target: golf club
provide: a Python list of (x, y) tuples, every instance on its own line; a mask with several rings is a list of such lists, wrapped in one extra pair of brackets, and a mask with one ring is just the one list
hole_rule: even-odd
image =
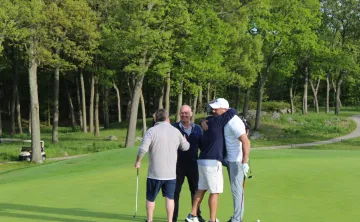
[(137, 172), (136, 183), (136, 199), (135, 208), (135, 212), (133, 218), (137, 217), (136, 216), (138, 205), (138, 187), (139, 173), (139, 168), (137, 168)]
[(249, 179), (253, 177), (252, 172), (251, 168), (252, 169), (250, 162), (250, 158), (248, 161), (249, 167), (249, 174), (247, 178), (249, 178)]

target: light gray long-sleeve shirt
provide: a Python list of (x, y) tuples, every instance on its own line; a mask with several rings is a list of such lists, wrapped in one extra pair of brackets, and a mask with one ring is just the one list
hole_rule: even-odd
[(142, 158), (148, 151), (149, 160), (148, 177), (149, 178), (160, 180), (169, 180), (176, 179), (176, 174), (177, 152), (178, 149), (185, 151), (189, 149), (190, 145), (180, 132), (180, 131), (167, 122), (158, 122), (151, 128), (147, 130), (143, 138), (141, 146), (139, 147), (138, 156)]

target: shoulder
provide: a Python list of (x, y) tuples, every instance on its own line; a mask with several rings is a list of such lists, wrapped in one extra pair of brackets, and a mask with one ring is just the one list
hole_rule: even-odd
[(225, 127), (236, 128), (244, 127), (244, 124), (240, 117), (239, 118), (236, 114), (226, 125)]

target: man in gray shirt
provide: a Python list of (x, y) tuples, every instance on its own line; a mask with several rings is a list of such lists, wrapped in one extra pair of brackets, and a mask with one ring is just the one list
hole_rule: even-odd
[(172, 220), (174, 209), (174, 195), (176, 184), (176, 176), (177, 150), (179, 149), (185, 151), (189, 149), (190, 145), (184, 136), (180, 132), (180, 131), (171, 125), (168, 112), (164, 109), (159, 109), (155, 114), (157, 123), (145, 133), (141, 146), (140, 146), (135, 164), (135, 168), (140, 168), (142, 158), (148, 151), (149, 163), (146, 193), (147, 222), (153, 222), (153, 213), (155, 206), (155, 199), (161, 188), (164, 197), (166, 198), (166, 206), (168, 221), (172, 222)]

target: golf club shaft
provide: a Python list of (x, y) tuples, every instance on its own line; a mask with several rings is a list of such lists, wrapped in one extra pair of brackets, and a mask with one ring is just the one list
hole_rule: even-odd
[(139, 167), (137, 170), (136, 185), (136, 199), (135, 212), (134, 217), (135, 217), (137, 212), (138, 206), (138, 187), (139, 173)]

